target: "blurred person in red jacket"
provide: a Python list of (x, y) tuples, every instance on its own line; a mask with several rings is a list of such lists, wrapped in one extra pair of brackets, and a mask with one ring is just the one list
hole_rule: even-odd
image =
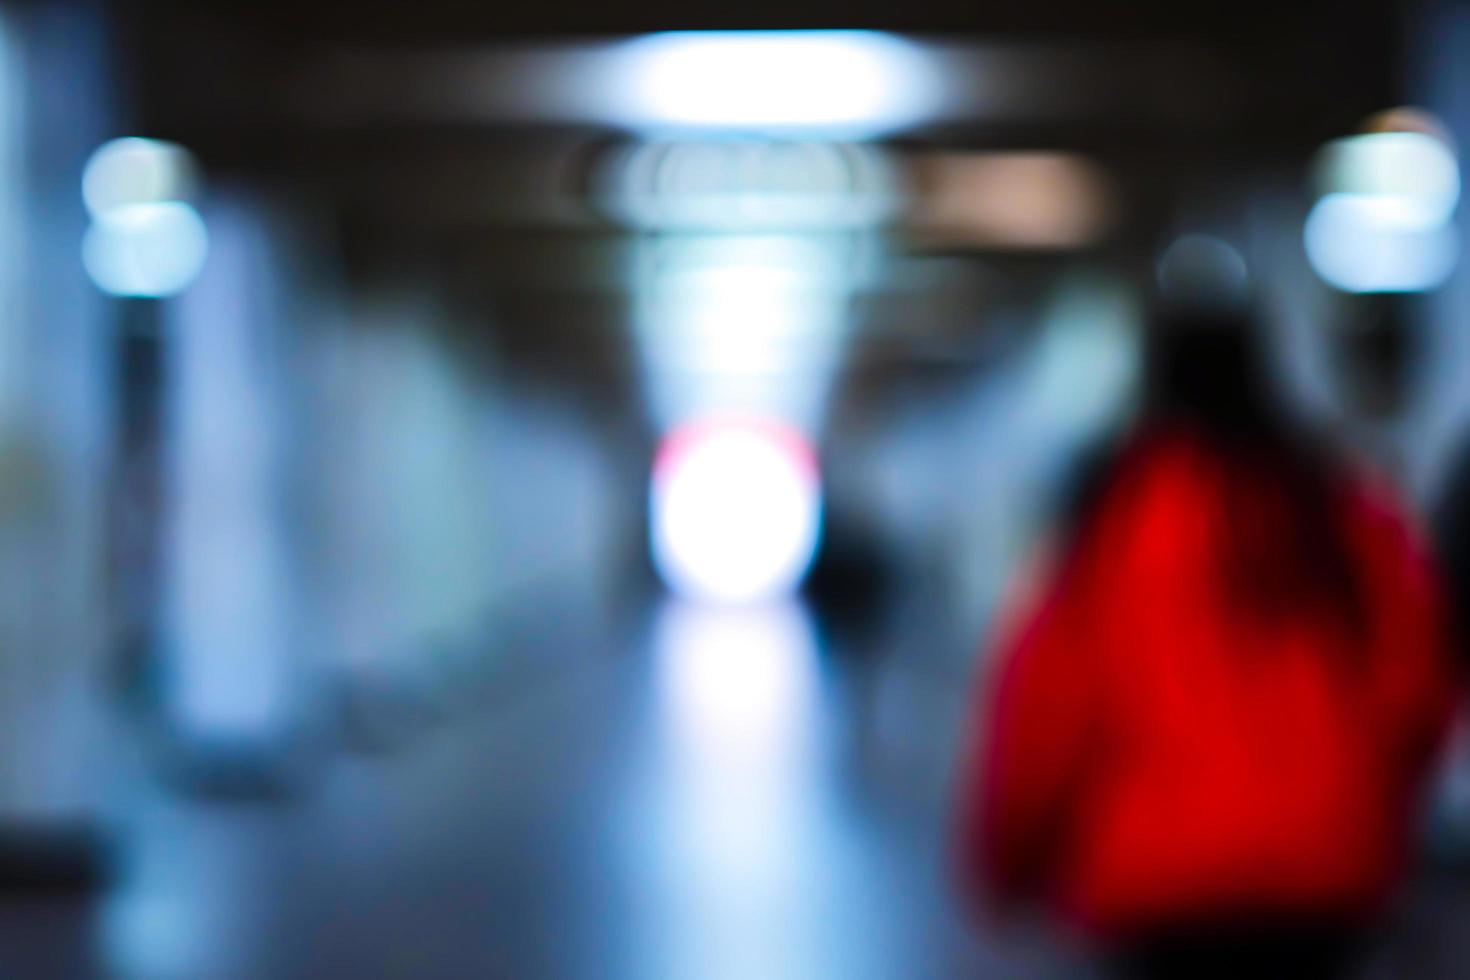
[(1088, 937), (1125, 976), (1327, 977), (1344, 975), (1404, 870), (1419, 794), (1452, 710), (1454, 678), (1439, 584), (1423, 544), (1391, 492), (1294, 428), (1271, 396), (1256, 325), (1239, 313), (1192, 311), (1162, 316), (1150, 337), (1145, 404), (1130, 434), (1102, 467), (1022, 600), (1004, 614), (964, 779), (960, 832), (963, 866), (973, 888), (999, 910), (1039, 901)]

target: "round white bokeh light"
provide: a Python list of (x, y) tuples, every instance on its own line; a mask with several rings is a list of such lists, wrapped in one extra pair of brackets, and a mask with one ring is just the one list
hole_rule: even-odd
[(652, 554), (662, 578), (673, 590), (691, 597), (726, 602), (747, 602), (787, 593), (799, 584), (814, 556), (820, 533), (821, 490), (814, 454), (801, 436), (776, 426), (726, 423), (682, 429), (666, 439), (655, 463), (650, 503)]
[(1306, 220), (1303, 237), (1306, 254), (1313, 268), (1327, 283), (1348, 293), (1428, 291), (1442, 284), (1454, 270), (1460, 248), (1453, 225), (1446, 223), (1427, 227), (1414, 222), (1405, 222), (1396, 201), (1371, 195), (1329, 194), (1317, 202)]
[(191, 206), (177, 201), (121, 206), (99, 216), (88, 230), (83, 242), (83, 263), (89, 275), (99, 288), (115, 296), (156, 298), (174, 295), (188, 286), (200, 272), (208, 253), (208, 237), (203, 221)]

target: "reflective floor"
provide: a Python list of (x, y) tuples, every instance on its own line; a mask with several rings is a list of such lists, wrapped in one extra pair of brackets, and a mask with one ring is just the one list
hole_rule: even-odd
[[(83, 978), (467, 977), (714, 978), (1074, 976), (1080, 968), (1029, 932), (1003, 939), (974, 931), (948, 894), (942, 857), (948, 776), (968, 686), (964, 660), (915, 640), (857, 652), (824, 640), (809, 612), (794, 603), (731, 611), (669, 602), (621, 630), (564, 630), (561, 649), (542, 648), (543, 664), (505, 674), (479, 704), (443, 715), (402, 713), (390, 736), (325, 755), (299, 791), (268, 799), (196, 797), (159, 778), (136, 738), (126, 739), (109, 793), (122, 861), (115, 884), (95, 897), (13, 895), (0, 910), (0, 976)], [(1458, 976), (1454, 922), (1466, 905), (1459, 885), (1426, 886), (1406, 931), (1416, 976)]]
[(179, 793), (138, 750), (117, 774), (114, 813), (122, 859), (117, 882), (97, 900), (17, 897), (0, 914), (6, 958), (20, 976), (174, 978), (336, 976), (763, 977), (952, 975), (982, 970), (1000, 955), (977, 942), (947, 899), (939, 854), (949, 750), (963, 701), (963, 673), (888, 669), (880, 661), (845, 661), (819, 643), (812, 619), (796, 604), (732, 612), (669, 604), (614, 636), (572, 638), (575, 650), (546, 651), (547, 665), (506, 676), (482, 704), (442, 718), (419, 717), (371, 748), (332, 754), (301, 792), (283, 799), (201, 798)]

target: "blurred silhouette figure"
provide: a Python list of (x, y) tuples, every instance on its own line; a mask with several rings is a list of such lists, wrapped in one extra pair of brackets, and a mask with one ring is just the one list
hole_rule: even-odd
[(1332, 977), (1347, 973), (1403, 869), (1419, 790), (1453, 710), (1452, 661), (1438, 582), (1426, 552), (1390, 492), (1293, 427), (1272, 395), (1256, 324), (1224, 306), (1209, 310), (1180, 307), (1160, 314), (1150, 337), (1144, 410), (1127, 437), (1086, 480), (1043, 571), (1003, 621), (965, 778), (960, 830), (963, 868), (972, 887), (998, 910), (1041, 901), (1095, 944), (1120, 975), (1132, 977)]

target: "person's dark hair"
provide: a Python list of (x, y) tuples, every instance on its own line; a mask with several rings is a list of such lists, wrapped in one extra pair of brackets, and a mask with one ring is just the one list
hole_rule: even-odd
[(1145, 346), (1144, 415), (1151, 422), (1180, 422), (1222, 442), (1243, 444), (1279, 441), (1290, 430), (1272, 393), (1261, 339), (1253, 323), (1243, 315), (1223, 311), (1183, 309), (1156, 314)]
[[(1225, 311), (1174, 310), (1157, 315), (1146, 341), (1144, 392), (1137, 436), (1146, 441), (1152, 433), (1184, 432), (1199, 443), (1218, 461), (1223, 482), (1220, 498), (1225, 529), (1220, 581), (1243, 611), (1274, 617), (1312, 605), (1325, 606), (1353, 634), (1362, 626), (1363, 603), (1341, 516), (1345, 475), (1327, 448), (1293, 423), (1275, 394), (1260, 328), (1245, 314)], [(1074, 516), (1074, 530), (1080, 531), (1095, 503), (1107, 495), (1130, 454), (1125, 450), (1095, 469)]]

